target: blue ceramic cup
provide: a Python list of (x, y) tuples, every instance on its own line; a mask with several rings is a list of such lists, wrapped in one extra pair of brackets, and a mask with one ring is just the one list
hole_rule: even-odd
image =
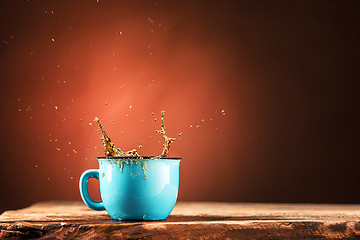
[[(178, 193), (179, 183), (179, 172), (180, 158), (168, 158), (152, 159), (149, 157), (98, 157), (99, 169), (91, 169), (84, 172), (81, 176), (79, 183), (79, 187), (81, 196), (86, 205), (92, 209), (100, 211), (105, 209), (113, 219), (132, 220), (162, 220), (167, 218), (175, 205)], [(98, 179), (100, 183), (100, 191), (102, 202), (95, 202), (90, 198), (87, 187), (87, 183), (90, 178)]]

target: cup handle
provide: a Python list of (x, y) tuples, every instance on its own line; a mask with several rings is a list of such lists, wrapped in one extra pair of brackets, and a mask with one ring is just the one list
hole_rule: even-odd
[(87, 206), (92, 209), (98, 211), (105, 210), (102, 200), (101, 202), (97, 202), (93, 201), (89, 195), (87, 185), (87, 183), (90, 178), (94, 178), (98, 180), (99, 180), (99, 169), (89, 169), (82, 173), (81, 178), (80, 176), (79, 186), (80, 192), (82, 199)]

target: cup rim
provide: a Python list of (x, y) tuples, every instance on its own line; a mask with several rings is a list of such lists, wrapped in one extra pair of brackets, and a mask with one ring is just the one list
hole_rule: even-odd
[[(107, 157), (97, 157), (97, 160), (101, 160), (116, 159), (137, 159), (154, 160), (181, 160), (181, 158), (179, 157), (166, 157), (156, 158), (155, 157), (157, 156), (142, 156), (138, 157), (126, 156), (122, 156), (114, 157), (111, 156)], [(151, 159), (154, 158), (155, 158), (155, 159)]]

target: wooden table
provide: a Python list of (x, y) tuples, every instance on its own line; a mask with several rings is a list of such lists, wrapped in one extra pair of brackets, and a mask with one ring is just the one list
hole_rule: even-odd
[(351, 239), (360, 239), (360, 205), (271, 204), (235, 203), (188, 202), (178, 202), (170, 216), (164, 221), (153, 221), (140, 222), (112, 220), (104, 210), (100, 212), (91, 210), (81, 202), (57, 202), (37, 203), (27, 208), (13, 211), (6, 211), (0, 217), (0, 238), (14, 237), (51, 239), (58, 238), (100, 239), (109, 237), (122, 238), (162, 239), (166, 238), (179, 239), (199, 238), (206, 239), (285, 239), (340, 239), (344, 238)]

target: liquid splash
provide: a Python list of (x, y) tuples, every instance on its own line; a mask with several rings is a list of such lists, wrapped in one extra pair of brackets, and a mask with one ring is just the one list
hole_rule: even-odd
[[(123, 152), (120, 148), (116, 148), (115, 144), (112, 142), (109, 136), (105, 131), (99, 119), (96, 117), (94, 120), (98, 125), (102, 133), (102, 137), (101, 139), (103, 142), (103, 146), (106, 158), (107, 157), (141, 157), (138, 153), (136, 149), (133, 149), (129, 151)], [(161, 130), (156, 130), (156, 132), (160, 134), (163, 137), (164, 141), (163, 145), (162, 152), (161, 154), (151, 158), (149, 159), (158, 159), (164, 157), (168, 157), (169, 155), (170, 144), (176, 140), (175, 138), (171, 138), (166, 135), (165, 121), (164, 120), (165, 110), (161, 111)]]
[(119, 165), (121, 171), (123, 170), (124, 164), (128, 164), (132, 165), (133, 163), (137, 164), (141, 164), (144, 174), (144, 179), (146, 179), (148, 170), (147, 167), (147, 161), (157, 159), (170, 156), (169, 155), (170, 144), (176, 140), (175, 138), (171, 138), (166, 135), (166, 132), (164, 119), (165, 111), (161, 111), (161, 130), (156, 130), (157, 133), (160, 133), (164, 140), (162, 152), (160, 155), (153, 157), (147, 158), (141, 157), (138, 153), (136, 149), (124, 152), (120, 148), (116, 148), (115, 144), (111, 140), (109, 136), (105, 131), (97, 116), (94, 120), (98, 125), (101, 131), (102, 135), (103, 147), (106, 157), (134, 157), (137, 159), (110, 159), (110, 161)]
[(131, 150), (126, 152), (123, 152), (120, 148), (116, 148), (114, 143), (111, 140), (109, 136), (104, 130), (102, 124), (101, 124), (99, 119), (97, 117), (93, 120), (97, 123), (98, 123), (100, 129), (102, 133), (102, 137), (101, 139), (103, 142), (103, 147), (105, 154), (106, 157), (116, 157), (120, 156), (133, 157), (139, 157), (140, 155), (138, 154), (136, 149)]
[(165, 110), (161, 111), (161, 130), (156, 130), (157, 133), (160, 133), (160, 136), (161, 134), (164, 140), (162, 153), (158, 156), (161, 158), (162, 157), (167, 157), (169, 156), (169, 152), (170, 144), (176, 140), (175, 138), (171, 138), (167, 137), (165, 127), (164, 119), (165, 111), (163, 111)]

